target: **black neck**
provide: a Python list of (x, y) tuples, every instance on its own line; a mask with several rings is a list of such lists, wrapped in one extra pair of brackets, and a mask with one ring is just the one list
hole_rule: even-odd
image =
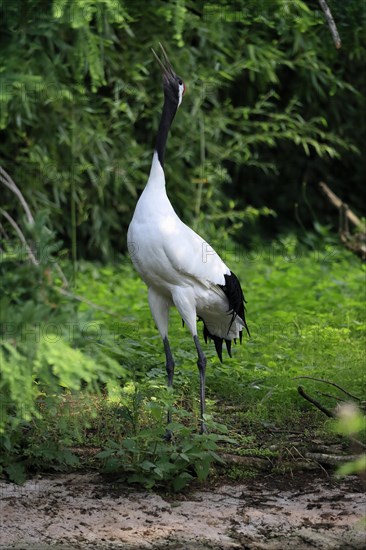
[(162, 167), (164, 166), (164, 157), (166, 144), (169, 131), (171, 125), (175, 115), (178, 108), (178, 104), (170, 99), (169, 97), (165, 96), (164, 104), (159, 126), (156, 142), (155, 149), (156, 153), (157, 151), (159, 161)]

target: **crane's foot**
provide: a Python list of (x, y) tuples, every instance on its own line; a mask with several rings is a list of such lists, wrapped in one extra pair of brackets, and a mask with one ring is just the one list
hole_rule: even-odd
[(203, 434), (207, 434), (209, 433), (206, 425), (204, 422), (201, 422), (199, 433), (202, 435)]
[(172, 431), (168, 429), (167, 428), (163, 437), (163, 439), (165, 442), (169, 442), (173, 441), (174, 437), (174, 435)]

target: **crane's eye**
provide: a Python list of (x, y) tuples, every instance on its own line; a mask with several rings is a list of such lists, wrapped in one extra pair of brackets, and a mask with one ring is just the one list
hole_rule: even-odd
[(182, 95), (183, 96), (186, 90), (186, 88), (185, 83), (182, 81), (183, 80), (178, 78), (178, 84), (181, 91)]

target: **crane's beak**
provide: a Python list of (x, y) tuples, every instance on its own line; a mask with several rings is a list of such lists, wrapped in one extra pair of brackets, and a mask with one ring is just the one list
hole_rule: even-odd
[(166, 53), (161, 43), (159, 41), (159, 45), (161, 50), (162, 57), (160, 59), (159, 57), (154, 50), (153, 48), (152, 51), (159, 64), (163, 74), (163, 77), (167, 78), (169, 80), (176, 77), (176, 75), (174, 71)]

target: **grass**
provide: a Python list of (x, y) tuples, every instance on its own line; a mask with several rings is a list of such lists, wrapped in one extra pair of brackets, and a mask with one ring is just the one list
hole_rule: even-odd
[[(359, 395), (365, 395), (364, 356), (364, 340), (366, 324), (366, 312), (363, 304), (365, 276), (364, 266), (354, 257), (336, 246), (320, 251), (299, 250), (294, 241), (288, 240), (276, 249), (274, 245), (258, 252), (236, 254), (225, 259), (241, 280), (247, 300), (247, 318), (252, 338), (243, 337), (243, 346), (233, 346), (233, 360), (226, 356), (222, 365), (215, 354), (213, 344), (204, 346), (208, 359), (207, 375), (208, 413), (214, 413), (221, 404), (238, 406), (250, 416), (282, 424), (290, 418), (296, 419), (309, 407), (298, 395), (296, 389), (300, 382), (294, 379), (302, 375), (328, 379)], [(97, 315), (116, 335), (122, 348), (128, 350), (128, 362), (123, 364), (131, 381), (142, 381), (153, 391), (156, 385), (165, 385), (165, 371), (162, 344), (148, 308), (146, 288), (130, 265), (126, 264), (97, 269), (89, 264), (84, 265), (78, 277), (78, 292), (120, 315), (120, 324), (102, 314)], [(195, 350), (188, 330), (183, 327), (177, 311), (172, 309), (169, 338), (176, 362), (175, 395), (177, 404), (196, 409), (198, 394), (198, 375)], [(318, 383), (304, 380), (300, 383), (311, 391), (320, 390), (330, 393), (327, 387), (319, 387)], [(324, 404), (334, 407), (334, 400), (324, 397)]]
[[(337, 246), (329, 245), (319, 250), (300, 248), (297, 242), (290, 238), (253, 252), (218, 250), (242, 282), (247, 300), (247, 318), (252, 338), (243, 337), (243, 345), (233, 346), (233, 359), (226, 356), (222, 365), (215, 354), (213, 343), (203, 346), (207, 356), (207, 410), (210, 435), (196, 436), (199, 412), (198, 374), (195, 349), (189, 331), (183, 327), (177, 311), (172, 310), (170, 326), (170, 343), (177, 364), (173, 392), (167, 392), (163, 347), (148, 307), (146, 288), (128, 261), (108, 266), (80, 263), (75, 292), (111, 312), (96, 311), (91, 315), (87, 305), (81, 304), (78, 314), (78, 338), (70, 352), (64, 346), (46, 351), (55, 355), (53, 373), (58, 359), (64, 373), (64, 389), (56, 400), (50, 395), (41, 400), (39, 417), (27, 422), (22, 443), (16, 443), (18, 459), (34, 470), (96, 467), (118, 472), (122, 479), (149, 487), (163, 483), (178, 491), (194, 477), (204, 480), (214, 462), (220, 461), (220, 453), (280, 461), (295, 456), (299, 442), (334, 439), (328, 419), (297, 394), (299, 384), (331, 410), (345, 396), (335, 388), (300, 376), (323, 378), (336, 383), (363, 399), (365, 395), (365, 375), (364, 340), (366, 324), (366, 313), (363, 305), (365, 268), (358, 259)], [(101, 386), (91, 392), (78, 389), (78, 360), (84, 360), (85, 377), (94, 364), (100, 365)], [(175, 440), (169, 445), (163, 442), (167, 406), (173, 407)], [(240, 479), (252, 474), (252, 470), (235, 463), (225, 474), (230, 479)], [(6, 467), (9, 477), (21, 481), (22, 475), (16, 463)], [(65, 370), (58, 358), (67, 353)], [(75, 384), (68, 388), (68, 380)]]

